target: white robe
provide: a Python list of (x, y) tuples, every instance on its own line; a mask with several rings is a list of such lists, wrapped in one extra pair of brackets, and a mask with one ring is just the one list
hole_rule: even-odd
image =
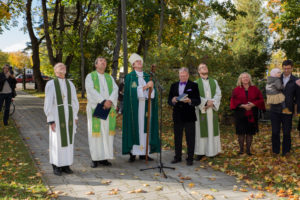
[[(69, 81), (71, 90), (72, 105), (73, 113), (73, 137), (72, 144), (70, 144), (69, 137), (69, 131), (67, 127), (67, 138), (68, 146), (64, 147), (61, 146), (61, 138), (59, 124), (59, 120), (57, 104), (55, 87), (54, 80), (49, 80), (46, 85), (45, 90), (44, 111), (47, 118), (47, 122), (55, 122), (56, 126), (55, 132), (51, 130), (51, 128), (49, 125), (49, 149), (50, 163), (56, 165), (57, 167), (68, 166), (73, 165), (73, 149), (76, 130), (77, 127), (75, 122), (78, 118), (77, 113), (78, 115), (79, 105), (75, 87), (71, 81)], [(59, 83), (62, 95), (64, 107), (65, 115), (65, 124), (68, 124), (69, 113), (68, 104), (67, 90), (66, 79), (59, 79)]]
[(114, 136), (109, 134), (109, 117), (105, 120), (100, 119), (101, 121), (101, 133), (100, 137), (92, 137), (92, 109), (95, 109), (98, 103), (100, 103), (105, 100), (111, 100), (114, 108), (118, 107), (117, 106), (118, 94), (118, 87), (112, 77), (113, 86), (113, 90), (110, 96), (106, 80), (104, 74), (98, 73), (99, 82), (100, 88), (100, 93), (94, 89), (94, 85), (90, 72), (87, 76), (85, 82), (88, 103), (86, 109), (87, 113), (88, 131), (88, 137), (89, 147), (91, 155), (92, 160), (95, 161), (105, 160), (114, 158), (113, 151), (113, 144)]
[[(211, 97), (211, 92), (210, 85), (208, 79), (206, 80), (202, 79), (205, 95), (206, 98), (201, 97), (201, 103), (200, 105), (196, 107), (195, 112), (196, 112), (197, 120), (195, 126), (196, 130), (195, 147), (195, 152), (193, 152), (197, 155), (204, 155), (210, 157), (217, 155), (221, 151), (220, 132), (218, 136), (214, 136), (213, 123), (213, 110), (218, 111), (219, 109), (221, 98), (221, 91), (219, 86), (216, 80), (215, 79), (216, 87), (216, 92), (214, 97)], [(199, 110), (203, 113), (207, 113), (208, 136), (208, 137), (204, 138), (200, 136), (201, 128), (200, 130), (199, 114)], [(205, 108), (205, 105), (208, 100), (213, 100), (214, 104), (213, 108), (210, 108), (205, 111), (204, 106)]]
[[(145, 110), (145, 106), (146, 100), (148, 97), (148, 95), (149, 91), (147, 90), (143, 91), (143, 87), (147, 84), (146, 83), (143, 77), (143, 72), (136, 72), (138, 79), (137, 95), (139, 102), (138, 116), (139, 132), (139, 139), (140, 145), (133, 145), (131, 152), (134, 155), (145, 155), (146, 153), (146, 145), (147, 133), (144, 132), (144, 128)], [(155, 92), (156, 91), (152, 90), (151, 96), (152, 100), (155, 96)], [(150, 145), (148, 145), (148, 155), (150, 151)], [(150, 139), (150, 134), (149, 137)]]

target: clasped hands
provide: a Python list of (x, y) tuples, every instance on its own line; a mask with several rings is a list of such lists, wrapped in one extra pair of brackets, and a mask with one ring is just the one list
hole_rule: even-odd
[(248, 111), (252, 109), (255, 105), (253, 103), (249, 102), (246, 104), (241, 104), (240, 107), (243, 108)]
[(210, 108), (213, 108), (214, 106), (214, 100), (207, 100), (206, 105), (204, 108), (206, 110)]

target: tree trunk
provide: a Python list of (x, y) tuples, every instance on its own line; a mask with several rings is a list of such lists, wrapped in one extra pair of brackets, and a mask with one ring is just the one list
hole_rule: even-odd
[(164, 24), (164, 10), (165, 12), (164, 0), (160, 0), (161, 11), (160, 14), (160, 23), (159, 27), (158, 40), (158, 45), (160, 48), (162, 41), (162, 35)]
[(116, 45), (114, 49), (113, 55), (113, 59), (112, 74), (113, 77), (116, 81), (118, 66), (118, 62), (120, 49), (121, 43), (122, 25), (122, 14), (121, 5), (119, 2), (118, 11), (117, 25), (116, 34)]
[(37, 88), (40, 92), (44, 91), (45, 83), (41, 75), (40, 68), (39, 48), (39, 43), (34, 33), (32, 22), (31, 11), (32, 4), (32, 0), (28, 0), (26, 6), (26, 17), (27, 27), (31, 42), (32, 53), (33, 71), (34, 80), (37, 85)]
[(66, 69), (66, 77), (68, 77), (70, 70), (70, 66), (74, 57), (74, 54), (69, 54), (66, 59), (65, 61)]
[(56, 60), (58, 62), (62, 62), (63, 56), (63, 49), (62, 51), (63, 43), (63, 36), (65, 27), (64, 20), (64, 7), (61, 3), (60, 5), (59, 16), (59, 43), (57, 51)]
[(47, 8), (46, 6), (47, 0), (42, 0), (43, 19), (44, 25), (44, 30), (46, 41), (47, 50), (49, 58), (50, 63), (54, 66), (56, 63), (56, 61), (53, 54), (52, 42), (50, 37), (49, 30), (49, 26), (48, 17)]
[(123, 29), (122, 27), (123, 33), (123, 53), (124, 59), (123, 57), (124, 72), (124, 76), (128, 74), (128, 62), (127, 57), (128, 59), (127, 46), (127, 34), (126, 17), (126, 0), (121, 0), (122, 16), (122, 25)]
[(80, 23), (79, 27), (80, 41), (81, 58), (81, 97), (84, 98), (85, 94), (85, 66), (84, 68), (85, 62), (83, 46), (83, 19), (82, 6), (80, 2)]

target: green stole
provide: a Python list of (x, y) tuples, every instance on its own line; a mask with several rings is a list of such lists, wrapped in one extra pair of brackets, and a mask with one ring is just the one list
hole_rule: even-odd
[[(109, 135), (115, 135), (116, 119), (116, 111), (114, 107), (111, 107), (109, 115)], [(95, 137), (100, 137), (101, 135), (101, 119), (94, 117), (92, 117), (92, 136)], [(97, 71), (93, 71), (91, 74), (92, 80), (93, 80), (94, 88), (99, 94), (100, 92), (100, 84)], [(110, 75), (106, 73), (104, 73), (104, 77), (105, 77), (108, 88), (109, 94), (110, 96), (113, 90), (113, 81)], [(94, 113), (94, 110), (96, 109), (92, 109), (92, 113)]]
[[(60, 87), (58, 78), (55, 78), (54, 81), (55, 88), (56, 94), (57, 106), (58, 110), (59, 122), (60, 131), (61, 139), (61, 146), (64, 147), (68, 146), (67, 135), (67, 131), (65, 121), (65, 114), (63, 101)], [(66, 79), (65, 79), (67, 87), (68, 108), (69, 110), (69, 120), (68, 124), (69, 134), (69, 138), (70, 144), (72, 144), (73, 134), (73, 112), (72, 105), (71, 90), (69, 81)]]
[[(207, 117), (207, 113), (201, 113), (201, 111), (199, 111), (199, 115), (200, 129), (201, 137), (208, 137), (208, 132)], [(213, 112), (213, 130), (214, 136), (218, 136), (219, 134), (219, 127), (218, 118), (218, 114), (214, 109)], [(205, 93), (202, 78), (200, 78), (196, 81), (198, 84), (199, 92), (201, 97), (204, 98), (205, 98)], [(209, 77), (210, 78), (208, 78), (212, 97), (215, 96), (216, 90), (216, 84), (214, 80), (215, 79), (213, 79)]]

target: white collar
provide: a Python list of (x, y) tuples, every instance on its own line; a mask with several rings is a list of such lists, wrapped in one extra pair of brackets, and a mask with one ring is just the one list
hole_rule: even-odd
[(142, 77), (143, 75), (143, 71), (141, 72), (139, 72), (135, 70), (136, 73), (138, 77)]

